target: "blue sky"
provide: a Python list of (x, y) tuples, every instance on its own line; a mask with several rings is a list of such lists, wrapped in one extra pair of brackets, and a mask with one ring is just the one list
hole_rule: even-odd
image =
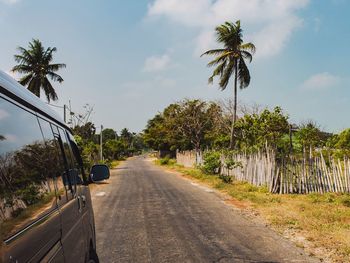
[(350, 36), (349, 32), (350, 20), (348, 13), (350, 9), (350, 1), (344, 0), (215, 0), (167, 0), (103, 1), (77, 0), (73, 1), (21, 0), (0, 0), (0, 70), (9, 71), (14, 64), (13, 56), (18, 45), (26, 47), (32, 38), (39, 38), (45, 46), (57, 46), (55, 61), (67, 63), (67, 68), (61, 71), (64, 83), (55, 85), (59, 97), (58, 106), (71, 100), (73, 111), (80, 112), (84, 104), (88, 103), (94, 106), (93, 121), (97, 126), (101, 124), (119, 131), (125, 126), (134, 131), (141, 131), (148, 120), (170, 103), (186, 98), (198, 98), (214, 100), (232, 97), (232, 87), (223, 92), (219, 91), (216, 83), (208, 87), (207, 79), (211, 71), (205, 66), (209, 58), (199, 58), (200, 53), (216, 46), (213, 35), (213, 28), (222, 22), (241, 19), (245, 40), (254, 42), (258, 49), (253, 61), (249, 66), (252, 77), (251, 85), (239, 93), (239, 99), (247, 103), (255, 103), (271, 107), (279, 105), (287, 112), (293, 123), (313, 119), (325, 130), (337, 132), (350, 126), (350, 65), (349, 58)]

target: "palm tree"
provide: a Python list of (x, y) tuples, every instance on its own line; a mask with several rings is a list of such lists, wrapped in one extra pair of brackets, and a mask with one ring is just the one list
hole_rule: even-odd
[(234, 76), (234, 111), (231, 131), (230, 146), (231, 150), (234, 146), (234, 127), (237, 117), (237, 85), (239, 80), (240, 89), (246, 88), (250, 82), (250, 74), (247, 66), (245, 60), (252, 61), (252, 54), (255, 53), (255, 46), (251, 43), (243, 43), (242, 32), (239, 19), (236, 23), (227, 22), (215, 28), (218, 43), (223, 44), (224, 48), (210, 50), (202, 54), (201, 56), (206, 55), (212, 55), (216, 56), (215, 59), (208, 63), (208, 67), (216, 66), (211, 77), (209, 78), (208, 82), (212, 85), (214, 77), (219, 76), (220, 79), (219, 84), (221, 90), (225, 90), (231, 77)]
[(40, 97), (40, 92), (42, 88), (44, 92), (48, 101), (53, 100), (57, 100), (58, 98), (55, 90), (48, 79), (49, 78), (54, 81), (63, 82), (63, 78), (59, 75), (55, 73), (60, 69), (67, 67), (65, 64), (51, 64), (53, 57), (53, 52), (57, 51), (56, 47), (53, 48), (49, 47), (45, 50), (41, 42), (37, 39), (33, 39), (32, 42), (29, 42), (29, 48), (18, 47), (19, 54), (14, 56), (15, 60), (18, 64), (12, 68), (12, 71), (20, 73), (25, 74), (19, 81), (22, 85), (27, 86), (29, 90), (37, 96)]

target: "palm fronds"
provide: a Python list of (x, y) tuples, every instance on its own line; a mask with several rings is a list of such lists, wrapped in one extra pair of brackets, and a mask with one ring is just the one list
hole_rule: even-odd
[(237, 100), (237, 83), (239, 83), (240, 90), (241, 89), (248, 87), (251, 79), (249, 70), (246, 64), (246, 61), (251, 62), (256, 49), (255, 45), (251, 43), (243, 43), (243, 35), (239, 19), (236, 23), (227, 22), (215, 28), (217, 42), (223, 45), (223, 48), (209, 50), (203, 53), (201, 56), (207, 55), (216, 56), (216, 57), (206, 65), (209, 67), (216, 66), (211, 76), (209, 77), (208, 81), (211, 85), (215, 77), (219, 77), (219, 87), (222, 91), (226, 89), (232, 76), (235, 76), (234, 87), (234, 112), (232, 126), (230, 147), (233, 148), (234, 130), (234, 124), (236, 120)]
[(29, 44), (29, 48), (18, 47), (19, 54), (14, 55), (14, 59), (18, 64), (13, 67), (11, 71), (24, 74), (19, 81), (22, 85), (27, 86), (28, 90), (29, 90), (37, 96), (40, 97), (40, 90), (43, 90), (48, 101), (58, 99), (57, 93), (49, 81), (47, 77), (50, 77), (51, 80), (56, 81), (60, 83), (63, 82), (63, 78), (55, 72), (61, 69), (66, 67), (66, 65), (61, 63), (51, 63), (53, 59), (53, 53), (57, 51), (56, 47), (50, 48), (49, 46), (46, 50), (38, 39), (33, 39)]

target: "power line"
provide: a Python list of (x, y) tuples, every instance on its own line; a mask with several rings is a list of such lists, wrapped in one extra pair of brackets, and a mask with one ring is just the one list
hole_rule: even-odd
[(61, 108), (63, 109), (65, 106), (62, 106), (51, 104), (47, 102), (45, 103), (47, 104), (54, 107)]

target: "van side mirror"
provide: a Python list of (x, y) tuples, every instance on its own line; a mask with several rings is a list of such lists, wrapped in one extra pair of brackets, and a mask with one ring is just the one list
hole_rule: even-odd
[(90, 178), (91, 182), (99, 182), (104, 180), (109, 179), (110, 175), (110, 172), (108, 166), (103, 164), (98, 164), (92, 166), (90, 174)]

